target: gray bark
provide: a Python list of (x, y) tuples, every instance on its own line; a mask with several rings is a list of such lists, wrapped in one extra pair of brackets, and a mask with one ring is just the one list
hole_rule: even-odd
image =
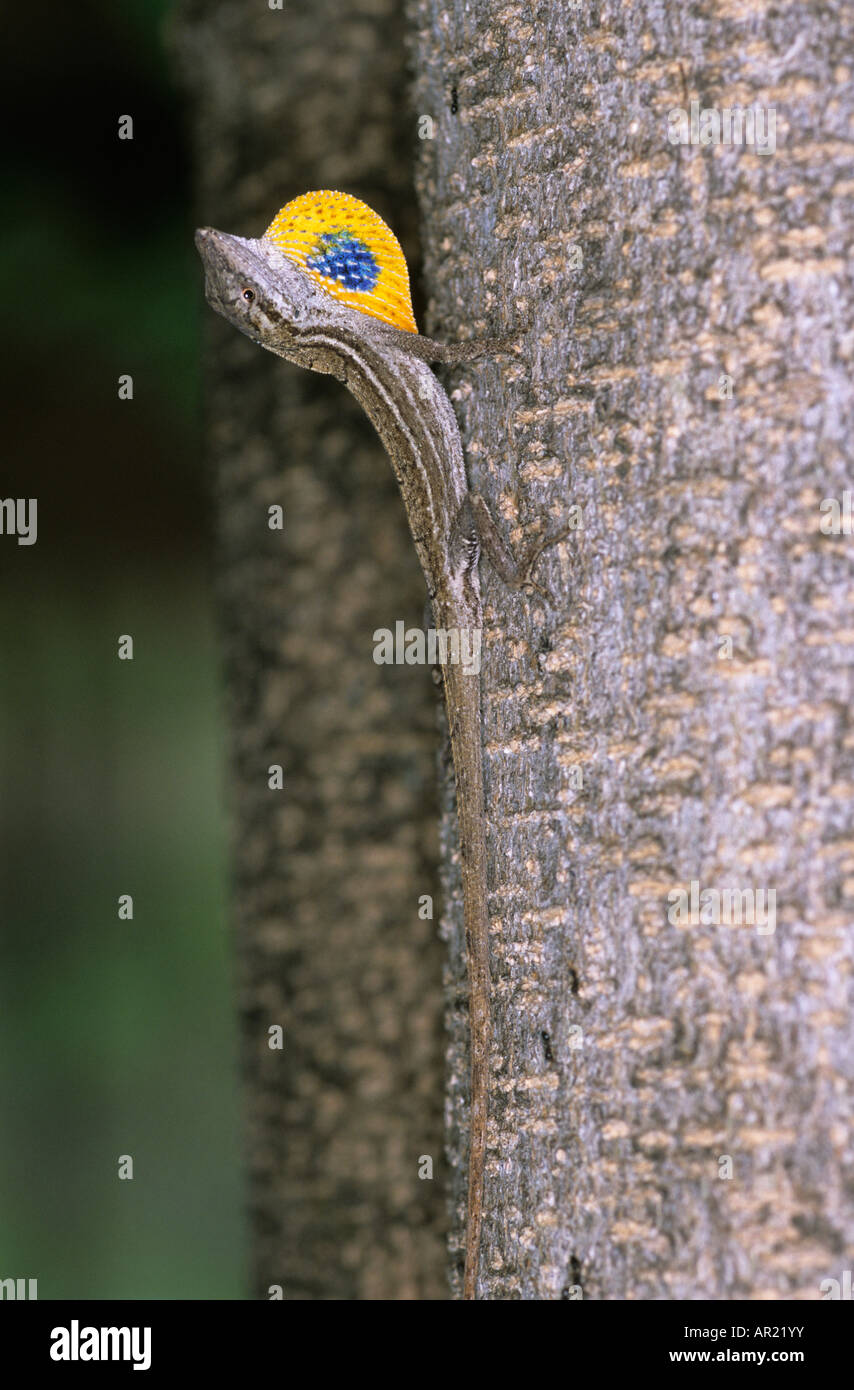
[[(430, 334), (447, 338), (519, 329), (524, 353), (449, 373), (473, 482), (517, 544), (581, 511), (581, 529), (542, 561), (537, 577), (551, 596), (508, 594), (485, 566), (484, 750), (490, 831), (494, 1050), (482, 1289), (492, 1299), (820, 1298), (820, 1280), (840, 1276), (854, 1242), (851, 1009), (854, 884), (851, 574), (854, 536), (822, 534), (820, 502), (851, 490), (852, 212), (850, 6), (766, 14), (716, 6), (479, 3), (443, 11), (412, 1), (415, 113), (436, 123), (417, 148)], [(219, 478), (223, 615), (234, 748), (238, 924), (246, 1028), (257, 1291), (282, 1281), (290, 1297), (439, 1297), (441, 1182), (417, 1182), (416, 1156), (438, 1153), (434, 924), (418, 921), (415, 899), (430, 888), (428, 837), (433, 710), (424, 672), (372, 667), (369, 634), (394, 616), (418, 617), (421, 591), (388, 469), (342, 388), (279, 364), (211, 322), (211, 443)], [(204, 220), (252, 236), (287, 196), (323, 185), (355, 191), (401, 230), (410, 121), (393, 18), (383, 4), (268, 15), (238, 4), (185, 4), (179, 43), (194, 81)], [(454, 1221), (452, 1275), (459, 1289), (468, 1080), (462, 932), (447, 762), (441, 844), (447, 907), (448, 1136)], [(670, 145), (666, 113), (697, 98), (703, 108), (755, 103), (777, 110), (777, 151)], [(702, 890), (775, 890), (777, 929), (669, 921), (669, 895), (695, 880)], [(264, 774), (272, 761), (285, 765), (287, 793), (273, 801)], [(268, 502), (286, 503), (285, 538), (264, 528)], [(267, 1051), (265, 1029), (286, 1022), (285, 1056)]]
[[(414, 3), (418, 111), (438, 116), (436, 140), (422, 143), (418, 175), (432, 311), (427, 328), (438, 336), (530, 325), (520, 366), (472, 368), (456, 377), (472, 481), (518, 535), (579, 505), (584, 528), (541, 569), (555, 603), (510, 596), (488, 577), (484, 733), (491, 828), (494, 1087), (486, 1193), (484, 1269), (490, 1298), (638, 1299), (820, 1298), (820, 1280), (839, 1276), (854, 1242), (851, 1100), (854, 745), (851, 630), (853, 537), (821, 534), (819, 503), (852, 487), (851, 67), (852, 9), (840, 3), (782, 15), (714, 6), (530, 6), (510, 2), (437, 12)], [(755, 102), (777, 109), (777, 151), (670, 145), (665, 115), (698, 97), (703, 108)], [(668, 894), (695, 879), (703, 889), (775, 889), (778, 921), (773, 935), (745, 926), (670, 924)], [(453, 1006), (453, 1155), (460, 1157), (465, 1084), (463, 1019)], [(462, 985), (458, 914), (454, 921), (454, 988)]]

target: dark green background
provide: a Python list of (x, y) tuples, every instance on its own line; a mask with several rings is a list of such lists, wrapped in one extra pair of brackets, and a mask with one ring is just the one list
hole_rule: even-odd
[[(200, 449), (201, 272), (194, 251), (191, 182), (182, 112), (162, 35), (168, 0), (91, 0), (71, 7), (20, 7), (7, 22), (3, 99), (7, 152), (0, 231), (5, 324), (4, 433), (0, 497), (38, 497), (38, 541), (28, 548), (0, 535), (0, 1263), (0, 1278), (38, 1278), (39, 1298), (236, 1298), (245, 1293), (235, 1033), (227, 912), (223, 729), (213, 611), (210, 487)], [(134, 896), (134, 921), (118, 921), (117, 899), (124, 892)], [(134, 661), (117, 660), (119, 635), (134, 636)], [(135, 140), (118, 141), (118, 117), (134, 116)], [(133, 375), (134, 401), (119, 402), (117, 378)], [(134, 1180), (117, 1178), (121, 1154), (134, 1156)]]

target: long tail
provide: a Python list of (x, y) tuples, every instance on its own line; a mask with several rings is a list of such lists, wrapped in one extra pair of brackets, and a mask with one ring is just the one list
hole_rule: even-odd
[(486, 840), (481, 740), (482, 736), (479, 675), (465, 673), (459, 664), (444, 666), (452, 752), (456, 776), (458, 821), (462, 870), (470, 1016), (471, 1089), (467, 1216), (463, 1299), (475, 1299), (479, 1271), (488, 1108), (489, 1055), (491, 1039)]

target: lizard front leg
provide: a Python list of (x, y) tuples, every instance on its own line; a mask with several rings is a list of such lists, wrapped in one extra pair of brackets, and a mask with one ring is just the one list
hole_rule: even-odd
[(515, 556), (501, 534), (485, 500), (476, 493), (469, 493), (461, 509), (457, 524), (458, 528), (469, 527), (469, 535), (474, 534), (480, 547), (504, 583), (511, 589), (533, 588), (548, 600), (551, 596), (533, 580), (533, 572), (543, 552), (559, 543), (571, 533), (571, 527), (534, 539), (519, 559)]

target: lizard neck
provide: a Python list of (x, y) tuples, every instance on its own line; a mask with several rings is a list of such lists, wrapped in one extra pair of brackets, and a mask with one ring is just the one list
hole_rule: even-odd
[(464, 582), (469, 571), (476, 573), (476, 561), (455, 543), (458, 520), (468, 492), (459, 428), (449, 398), (427, 363), (374, 332), (371, 320), (365, 319), (358, 337), (338, 324), (311, 329), (300, 335), (300, 357), (311, 351), (334, 357), (332, 369), (358, 401), (373, 424), (387, 452), (402, 495), (409, 524), (431, 598), (453, 603), (455, 621), (476, 616), (479, 625), (479, 595), (466, 595), (471, 586)]

